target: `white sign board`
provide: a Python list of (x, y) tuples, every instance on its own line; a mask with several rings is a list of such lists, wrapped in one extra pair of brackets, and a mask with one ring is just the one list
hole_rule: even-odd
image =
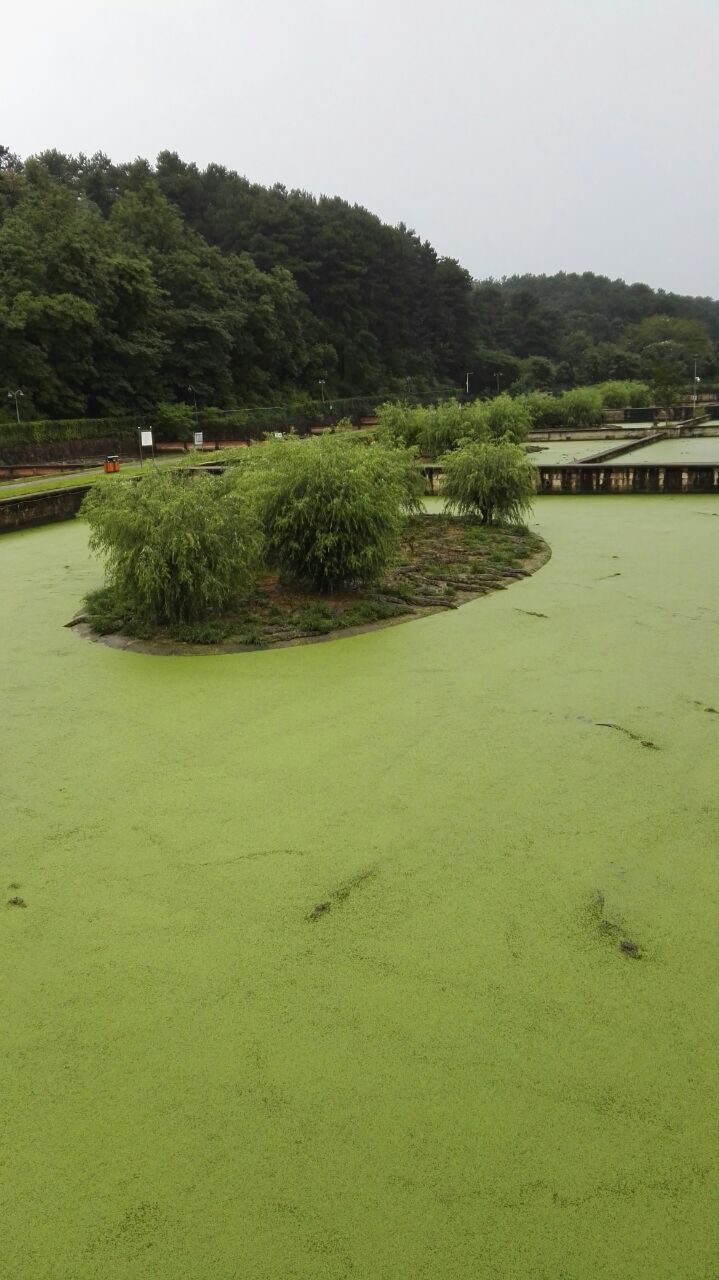
[(197, 431), (194, 434), (194, 444), (195, 448), (201, 448), (203, 445), (203, 432)]
[(140, 435), (140, 443), (142, 448), (151, 448), (153, 445), (153, 438), (151, 430), (141, 430)]

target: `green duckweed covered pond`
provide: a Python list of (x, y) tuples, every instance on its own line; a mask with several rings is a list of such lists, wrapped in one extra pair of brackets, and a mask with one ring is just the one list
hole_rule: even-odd
[(719, 465), (719, 438), (715, 437), (696, 437), (670, 438), (642, 446), (640, 441), (637, 448), (624, 456), (628, 464), (634, 463), (641, 465), (646, 463), (659, 465), (668, 464), (691, 464), (695, 465), (710, 464)]
[(621, 428), (617, 428), (616, 437), (590, 440), (578, 440), (554, 441), (532, 443), (528, 452), (528, 458), (534, 466), (568, 464), (576, 461), (580, 462), (586, 457), (597, 455), (605, 450), (609, 450), (624, 442), (621, 435)]
[[(2, 1201), (4, 1273), (14, 1280), (475, 1280), (486, 1277), (522, 1280), (708, 1280), (719, 1272), (719, 1217), (716, 1203), (719, 950), (716, 943), (719, 709), (719, 505), (714, 498), (539, 499), (535, 519), (554, 556), (533, 578), (449, 613), (330, 643), (227, 657), (155, 658), (111, 650), (62, 628), (98, 577), (80, 522), (5, 537), (0, 542), (2, 689), (2, 870), (5, 898), (22, 897), (27, 907), (2, 906)], [(642, 959), (623, 954), (605, 920), (641, 946)]]

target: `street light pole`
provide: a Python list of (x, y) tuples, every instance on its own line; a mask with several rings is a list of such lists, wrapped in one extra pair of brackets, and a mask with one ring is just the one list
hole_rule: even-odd
[(697, 387), (698, 383), (697, 370), (697, 356), (695, 353), (694, 360), (694, 367), (693, 390), (693, 400), (694, 408), (696, 411), (697, 399)]
[(473, 376), (473, 371), (467, 371), (465, 381), (466, 395), (469, 396), (469, 382), (470, 376)]
[(325, 400), (325, 390), (326, 380), (323, 378), (317, 381), (321, 388), (322, 402), (324, 406)]
[(194, 410), (196, 426), (196, 430), (198, 427), (198, 412), (196, 394), (194, 387), (190, 383), (187, 388), (193, 395)]
[(495, 372), (494, 377), (496, 378), (497, 386), (497, 394), (500, 395), (500, 379), (504, 376), (499, 372)]
[(14, 398), (16, 411), (17, 422), (20, 423), (20, 418), (18, 401), (18, 397), (24, 398), (24, 393), (19, 388), (13, 392), (8, 390), (8, 398)]

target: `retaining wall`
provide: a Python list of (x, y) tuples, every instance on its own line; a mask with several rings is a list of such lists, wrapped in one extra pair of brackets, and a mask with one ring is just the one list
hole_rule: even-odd
[(88, 485), (65, 488), (7, 498), (0, 501), (0, 534), (71, 519), (75, 517), (88, 490)]
[(635, 466), (572, 464), (537, 466), (537, 491), (542, 494), (637, 493), (719, 493), (719, 466), (705, 465), (633, 465)]
[[(536, 465), (537, 491), (541, 494), (570, 494), (719, 493), (719, 465), (627, 465), (567, 463), (551, 465)], [(442, 491), (442, 467), (437, 465), (422, 467), (425, 479), (425, 492), (429, 495), (439, 495)]]

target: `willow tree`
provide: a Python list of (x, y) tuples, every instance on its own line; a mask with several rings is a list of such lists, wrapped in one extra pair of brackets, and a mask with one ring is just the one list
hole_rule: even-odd
[(136, 481), (108, 481), (93, 486), (81, 509), (90, 526), (90, 548), (105, 560), (106, 584), (113, 607), (143, 621), (161, 624), (189, 622), (217, 617), (239, 594), (250, 587), (260, 560), (262, 540), (256, 513), (229, 479), (202, 475), (175, 474), (157, 470)]
[(321, 590), (331, 590), (340, 585), (376, 582), (395, 554), (408, 512), (416, 506), (421, 477), (410, 453), (376, 444), (367, 445), (342, 433), (309, 441), (269, 441), (260, 449), (248, 451), (246, 463), (233, 472), (239, 489), (256, 508), (265, 538), (267, 563), (287, 578), (309, 582)]
[(479, 518), (483, 524), (518, 524), (523, 522), (531, 507), (534, 494), (534, 470), (521, 447), (509, 442), (490, 443), (467, 441), (459, 450), (448, 454), (442, 459), (443, 471), (443, 494), (448, 508), (461, 516)]

